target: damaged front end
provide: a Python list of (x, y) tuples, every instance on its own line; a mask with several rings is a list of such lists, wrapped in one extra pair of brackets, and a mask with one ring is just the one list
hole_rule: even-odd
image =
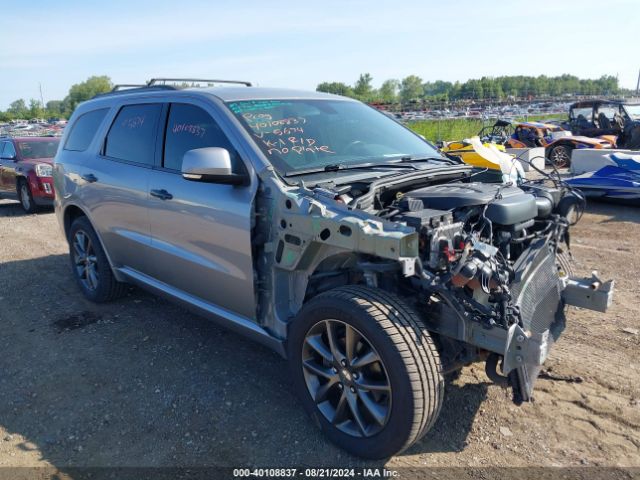
[[(515, 404), (531, 400), (535, 382), (551, 348), (565, 328), (565, 306), (572, 305), (604, 312), (611, 303), (613, 291), (613, 281), (602, 283), (595, 275), (589, 279), (572, 278), (568, 273), (570, 220), (583, 206), (579, 192), (542, 184), (514, 186), (479, 184), (450, 184), (409, 192), (405, 203), (413, 205), (420, 218), (428, 217), (430, 221), (421, 224), (423, 250), (421, 256), (420, 279), (414, 282), (428, 297), (421, 306), (428, 326), (441, 335), (446, 369), (453, 370), (471, 362), (486, 359), (486, 370), (489, 377), (498, 384), (512, 387)], [(434, 222), (433, 212), (424, 212), (412, 199), (419, 199), (424, 206), (444, 207), (448, 204), (455, 206), (444, 217), (440, 211)], [(416, 214), (402, 214), (412, 222)]]
[(565, 328), (565, 308), (568, 304), (605, 312), (612, 299), (613, 282), (603, 283), (596, 277), (581, 280), (570, 275), (569, 233), (570, 221), (585, 206), (579, 193), (558, 183), (527, 183), (517, 186), (449, 181), (435, 175), (421, 184), (394, 179), (373, 182), (369, 185), (323, 185), (265, 189), (259, 197), (256, 208), (258, 220), (256, 230), (270, 240), (256, 250), (260, 317), (270, 332), (285, 338), (288, 323), (305, 301), (319, 293), (344, 284), (362, 284), (391, 291), (411, 302), (439, 343), (444, 374), (474, 362), (485, 361), (487, 374), (495, 383), (512, 388), (515, 404), (531, 400), (534, 385), (549, 351)]
[(538, 245), (533, 245), (527, 255), (522, 256), (515, 266), (517, 278), (512, 288), (512, 293), (521, 315), (523, 325), (515, 324), (509, 326), (503, 356), (502, 369), (514, 391), (514, 402), (531, 400), (535, 381), (550, 349), (557, 340), (565, 327), (565, 305), (571, 305), (598, 311), (605, 312), (612, 301), (613, 289), (613, 281), (602, 283), (595, 274), (592, 278), (583, 279), (570, 277), (558, 268), (555, 250), (542, 241)]

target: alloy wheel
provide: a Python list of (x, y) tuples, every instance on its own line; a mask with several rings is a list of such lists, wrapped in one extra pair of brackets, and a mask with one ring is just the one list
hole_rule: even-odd
[(382, 359), (365, 336), (356, 329), (344, 322), (330, 319), (316, 323), (306, 334), (302, 350), (302, 367), (307, 388), (318, 409), (326, 419), (342, 432), (355, 437), (369, 437), (379, 432), (388, 422), (391, 410), (391, 385)]
[(552, 151), (551, 159), (554, 164), (557, 168), (563, 168), (569, 165), (570, 161), (570, 157), (569, 153), (567, 149), (563, 147), (557, 147)]
[(87, 234), (82, 230), (78, 230), (75, 234), (72, 242), (74, 253), (74, 262), (77, 276), (84, 287), (89, 290), (94, 291), (98, 286), (98, 272), (97, 257), (91, 240)]

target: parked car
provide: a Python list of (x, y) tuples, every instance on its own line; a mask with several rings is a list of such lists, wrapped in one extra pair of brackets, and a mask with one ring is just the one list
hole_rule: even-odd
[(0, 137), (0, 196), (4, 197), (17, 198), (25, 212), (33, 213), (40, 207), (53, 205), (54, 193), (52, 173), (52, 163), (61, 138), (51, 137)]
[(432, 429), (444, 400), (444, 377), (472, 362), (485, 362), (489, 378), (512, 390), (515, 404), (532, 399), (534, 383), (549, 350), (565, 326), (564, 306), (570, 304), (604, 311), (611, 300), (612, 283), (570, 278), (566, 244), (570, 213), (582, 205), (581, 195), (559, 184), (494, 185), (470, 182), (472, 167), (444, 158), (432, 145), (396, 121), (355, 100), (323, 93), (235, 86), (178, 89), (154, 80), (146, 86), (101, 95), (76, 107), (55, 160), (56, 214), (70, 247), (70, 264), (80, 291), (93, 302), (117, 299), (127, 281), (168, 297), (271, 348), (288, 358), (293, 385), (308, 413), (332, 441), (356, 456), (385, 458), (410, 446)]
[(627, 149), (640, 149), (640, 102), (605, 100), (588, 100), (575, 103), (570, 106), (568, 121), (564, 123), (563, 127), (579, 135), (594, 137), (605, 135), (612, 135), (617, 136), (617, 147)]
[[(447, 142), (445, 141), (439, 142), (438, 146), (441, 151), (451, 158), (452, 157), (458, 158), (465, 163), (476, 167), (494, 170), (500, 170), (499, 166), (483, 156), (475, 150), (468, 138), (464, 140)], [(500, 151), (505, 152), (505, 145), (495, 144), (496, 148)], [(488, 147), (492, 143), (484, 141), (483, 144)]]
[(485, 127), (480, 131), (479, 136), (485, 141), (492, 141), (504, 145), (508, 148), (525, 148), (544, 147), (546, 160), (558, 168), (567, 168), (570, 164), (573, 149), (592, 148), (600, 149), (615, 147), (615, 136), (605, 136), (597, 138), (592, 138), (584, 136), (573, 135), (556, 124), (539, 122), (514, 122), (498, 119), (493, 126)]

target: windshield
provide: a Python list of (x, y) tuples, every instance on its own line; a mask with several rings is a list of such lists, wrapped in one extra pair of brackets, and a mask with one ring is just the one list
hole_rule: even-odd
[(640, 104), (636, 104), (634, 105), (625, 105), (625, 109), (630, 117), (635, 120), (640, 120)]
[(56, 153), (60, 139), (53, 139), (49, 141), (26, 141), (18, 142), (18, 147), (20, 151), (22, 158), (26, 159), (47, 158), (53, 158)]
[(339, 165), (347, 169), (351, 165), (367, 163), (381, 164), (404, 157), (442, 157), (430, 144), (403, 126), (374, 109), (358, 102), (335, 100), (288, 100), (260, 100), (229, 102), (228, 107), (234, 113), (275, 168), (282, 173), (289, 174), (298, 171), (320, 170), (329, 165)]

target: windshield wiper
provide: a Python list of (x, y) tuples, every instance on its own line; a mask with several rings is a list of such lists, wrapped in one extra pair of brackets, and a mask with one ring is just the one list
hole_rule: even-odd
[(322, 167), (310, 169), (292, 171), (285, 174), (286, 177), (316, 173), (329, 172), (335, 172), (345, 170), (357, 170), (361, 169), (365, 170), (386, 169), (408, 169), (415, 170), (419, 169), (414, 165), (410, 165), (397, 163), (369, 163), (349, 165), (350, 164), (329, 164)]
[(438, 161), (454, 165), (460, 163), (444, 156), (430, 156), (426, 157), (412, 156), (403, 156), (400, 161), (404, 163), (419, 162)]

